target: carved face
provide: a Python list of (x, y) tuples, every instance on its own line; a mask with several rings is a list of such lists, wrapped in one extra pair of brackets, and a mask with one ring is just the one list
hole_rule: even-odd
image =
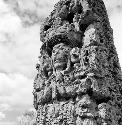
[(83, 46), (89, 46), (91, 44), (92, 45), (101, 43), (100, 42), (100, 41), (97, 29), (96, 28), (97, 24), (96, 26), (92, 24), (88, 26), (84, 34), (85, 35), (83, 39)]
[(85, 116), (87, 119), (87, 117), (91, 117), (94, 118), (96, 111), (95, 109), (97, 106), (90, 98), (88, 95), (83, 96), (79, 101), (78, 101), (76, 110), (76, 114), (78, 114), (78, 116), (83, 117)]
[(76, 63), (80, 62), (80, 49), (77, 47), (73, 48), (70, 52), (71, 60), (71, 62)]
[(45, 53), (43, 53), (42, 56), (39, 57), (40, 65), (41, 70), (42, 74), (44, 77), (48, 77), (51, 76), (52, 72), (51, 60), (47, 54)]
[(71, 48), (62, 43), (58, 44), (53, 47), (52, 54), (52, 58), (54, 67), (58, 70), (62, 70), (66, 69), (69, 55), (70, 49), (71, 51)]
[(109, 111), (113, 110), (109, 108), (111, 107), (108, 105), (109, 104), (103, 103), (98, 105), (99, 113), (100, 117), (104, 119), (110, 118), (109, 117), (109, 115), (112, 113)]

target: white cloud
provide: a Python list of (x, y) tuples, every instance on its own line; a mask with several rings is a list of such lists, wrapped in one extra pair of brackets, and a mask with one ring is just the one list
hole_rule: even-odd
[(107, 8), (107, 9), (109, 12), (109, 13), (113, 14), (111, 13), (116, 13), (122, 11), (122, 0), (103, 0)]
[(0, 125), (17, 125), (17, 123), (13, 122), (0, 122)]
[[(12, 38), (7, 40), (9, 41), (7, 41), (0, 43), (0, 71), (10, 73), (21, 73), (30, 77), (34, 76), (35, 69), (35, 65), (37, 61), (37, 58), (39, 54), (39, 49), (41, 46), (41, 42), (39, 40), (39, 27), (37, 26), (32, 26), (34, 27), (26, 28), (21, 28), (20, 31), (16, 31), (14, 34), (14, 37), (10, 37)], [(6, 32), (10, 35), (11, 35), (11, 32)], [(4, 36), (5, 38), (5, 35)]]
[(3, 103), (4, 104), (0, 104), (0, 111), (11, 111), (11, 106), (9, 104)]
[(50, 12), (52, 11), (54, 3), (55, 3), (59, 0), (40, 0), (42, 1), (38, 0), (13, 0), (15, 1), (11, 0), (3, 0), (10, 5), (11, 5), (11, 6), (17, 14), (18, 15), (19, 15), (25, 25), (32, 25), (36, 23), (40, 23), (40, 21), (42, 21), (49, 13)]
[(0, 32), (2, 30), (4, 32), (12, 32), (12, 33), (17, 31), (21, 26), (21, 21), (18, 16), (14, 15), (16, 14), (9, 13), (8, 13), (4, 14), (4, 15), (0, 17)]
[[(35, 25), (30, 27), (23, 27), (21, 20), (12, 9), (8, 5), (1, 1), (0, 2), (0, 9), (3, 11), (0, 11), (0, 73), (0, 103), (0, 111), (5, 112), (7, 116), (6, 115), (6, 120), (9, 121), (10, 119), (10, 114), (12, 120), (12, 114), (14, 120), (16, 116), (13, 113), (17, 114), (22, 111), (22, 112), (27, 108), (31, 108), (33, 103), (33, 97), (32, 93), (33, 89), (33, 82), (34, 78), (35, 66), (39, 53), (39, 49), (41, 45), (41, 43), (39, 39), (39, 25)], [(6, 124), (10, 124), (10, 122), (8, 123), (4, 123)]]
[(39, 49), (41, 45), (41, 44), (39, 36), (39, 25), (35, 25), (30, 27), (25, 28), (22, 24), (20, 19), (16, 14), (14, 11), (12, 11), (8, 5), (1, 1), (0, 8), (2, 8), (2, 10), (0, 13), (0, 70), (1, 72), (12, 73), (21, 73), (25, 75), (28, 75), (28, 77), (32, 77), (34, 74), (34, 69), (39, 53)]
[(6, 117), (4, 113), (0, 112), (0, 120), (5, 119), (5, 117)]
[(24, 76), (21, 74), (9, 74), (9, 75), (2, 73), (0, 73), (0, 111), (3, 112), (7, 113), (8, 112), (12, 112), (10, 113), (6, 116), (6, 118), (9, 122), (9, 118), (11, 114), (12, 116), (13, 115), (13, 118), (12, 117), (11, 115), (11, 118), (12, 119), (15, 119), (14, 117), (18, 117), (13, 114), (15, 112), (19, 115), (19, 113), (21, 113), (27, 109), (27, 108), (30, 109), (34, 106), (32, 106), (33, 104), (33, 97), (32, 93), (33, 87), (33, 79), (29, 79), (25, 76)]
[(0, 73), (0, 84), (1, 82), (0, 87), (0, 103), (1, 101), (4, 105), (4, 103), (7, 104), (5, 103), (12, 105), (12, 106), (15, 105), (23, 105), (23, 104), (25, 105), (32, 104), (32, 94), (33, 80), (29, 79), (26, 77), (20, 74), (13, 74), (7, 75), (3, 73)]
[(12, 36), (13, 34), (14, 33), (21, 27), (21, 21), (17, 15), (14, 15), (16, 14), (12, 11), (11, 10), (9, 6), (2, 1), (0, 1), (0, 42), (3, 41), (7, 40), (6, 39), (3, 35), (4, 34), (11, 33)]

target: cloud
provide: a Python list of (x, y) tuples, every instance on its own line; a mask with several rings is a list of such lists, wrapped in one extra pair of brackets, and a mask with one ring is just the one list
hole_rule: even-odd
[(0, 111), (11, 111), (11, 106), (8, 104), (2, 103), (4, 104), (0, 104)]
[(6, 117), (4, 113), (0, 112), (0, 120), (5, 119), (5, 117)]
[[(40, 28), (38, 24), (33, 25), (28, 27), (24, 27), (21, 19), (13, 10), (10, 5), (6, 4), (1, 0), (0, 3), (0, 112), (6, 115), (4, 122), (5, 121), (14, 121), (17, 116), (26, 109), (29, 108), (33, 107), (33, 97), (32, 93), (33, 89), (33, 82), (35, 74), (35, 65), (37, 61), (37, 58), (39, 54), (39, 48), (41, 47), (41, 43), (39, 39), (39, 30)], [(14, 125), (12, 123), (9, 122), (4, 124), (8, 125), (10, 124)], [(1, 115), (1, 117), (3, 116), (5, 115)], [(3, 123), (0, 123), (1, 124), (3, 125)]]
[[(31, 100), (32, 96), (32, 92), (31, 94), (32, 91), (33, 79), (29, 79), (26, 77), (20, 74), (11, 74), (7, 75), (3, 73), (0, 73), (0, 84), (1, 82), (0, 87), (0, 102), (2, 102), (4, 104), (4, 103), (7, 104), (5, 103), (12, 105), (18, 105), (31, 103), (32, 104)], [(23, 99), (24, 96), (24, 101), (22, 101)], [(2, 105), (3, 106), (5, 107), (5, 105)]]
[[(22, 28), (14, 33), (14, 37), (13, 38), (11, 32), (5, 32), (8, 33), (10, 37), (11, 35), (11, 39), (8, 38), (8, 40), (4, 41), (5, 42), (0, 42), (0, 70), (1, 72), (10, 73), (21, 73), (27, 76), (32, 78), (34, 76), (35, 72), (35, 65), (38, 59), (39, 51), (41, 46), (41, 42), (39, 40), (39, 27), (37, 26), (32, 26), (34, 27), (26, 28)], [(7, 38), (4, 34), (3, 37), (5, 37), (6, 40)]]
[[(5, 112), (5, 111), (8, 112), (12, 112), (9, 114), (14, 116), (14, 117), (16, 116), (11, 113), (14, 111), (15, 111), (19, 113), (23, 112), (26, 108), (32, 108), (33, 102), (33, 97), (32, 93), (33, 87), (33, 79), (29, 79), (21, 74), (9, 74), (9, 75), (2, 73), (0, 73), (0, 84), (1, 82), (0, 87), (0, 111)], [(9, 120), (10, 115), (9, 117), (8, 115), (7, 120)], [(12, 118), (10, 119), (16, 119), (14, 118), (10, 117)]]
[(0, 42), (2, 42), (6, 41), (6, 38), (4, 37), (4, 33), (6, 37), (7, 33), (9, 35), (8, 33), (11, 33), (11, 37), (21, 26), (21, 21), (17, 15), (12, 11), (11, 11), (9, 6), (2, 1), (0, 1)]
[(0, 125), (18, 125), (14, 122), (0, 122)]
[(40, 0), (42, 1), (38, 0), (13, 0), (15, 1), (11, 0), (4, 0), (5, 2), (9, 4), (16, 13), (22, 20), (23, 22), (26, 26), (28, 25), (32, 25), (36, 23), (39, 23), (39, 25), (41, 21), (44, 20), (45, 17), (52, 11), (54, 3), (55, 3), (59, 0)]
[(103, 0), (106, 6), (110, 16), (111, 15), (114, 13), (118, 13), (122, 11), (122, 0)]
[(21, 73), (28, 76), (32, 78), (34, 76), (35, 70), (34, 72), (35, 65), (37, 61), (37, 58), (39, 54), (39, 49), (41, 46), (41, 44), (39, 36), (39, 32), (40, 26), (35, 24), (35, 25), (28, 27), (23, 27), (21, 20), (17, 14), (6, 4), (4, 2), (0, 1), (0, 8), (2, 8), (0, 14), (0, 72), (11, 73)]

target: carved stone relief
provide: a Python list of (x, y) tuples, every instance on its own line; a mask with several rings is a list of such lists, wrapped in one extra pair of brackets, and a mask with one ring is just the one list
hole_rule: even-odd
[(34, 82), (34, 89), (33, 93), (34, 97), (34, 106), (37, 111), (37, 125), (122, 125), (122, 82), (121, 69), (118, 62), (118, 59), (115, 47), (113, 43), (113, 36), (106, 10), (104, 4), (102, 0), (60, 0), (54, 7), (54, 9), (50, 15), (45, 21), (42, 27), (40, 35), (43, 44), (40, 50), (39, 62), (36, 66), (38, 72)]

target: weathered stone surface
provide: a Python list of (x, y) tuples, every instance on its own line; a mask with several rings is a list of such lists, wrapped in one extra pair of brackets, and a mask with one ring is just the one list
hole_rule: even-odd
[(37, 125), (122, 125), (122, 81), (121, 70), (113, 40), (113, 35), (112, 31), (104, 4), (102, 0), (61, 0), (55, 5), (54, 9), (50, 15), (45, 21), (41, 30), (40, 37), (43, 44), (40, 50), (39, 62), (36, 66), (38, 72), (34, 82), (34, 89), (33, 93), (34, 97), (34, 106), (37, 111)]

